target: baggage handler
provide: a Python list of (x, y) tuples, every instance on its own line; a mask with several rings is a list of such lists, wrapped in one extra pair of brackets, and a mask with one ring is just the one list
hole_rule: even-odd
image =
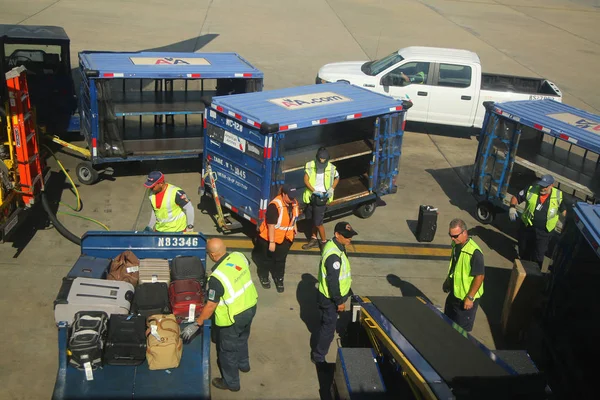
[(153, 192), (149, 197), (153, 210), (149, 223), (145, 230), (149, 231), (164, 232), (192, 232), (194, 227), (194, 210), (193, 206), (182, 189), (171, 184), (166, 183), (163, 173), (159, 171), (153, 171), (148, 176), (144, 186)]
[(215, 388), (236, 392), (240, 390), (239, 372), (250, 372), (248, 345), (251, 325), (257, 309), (257, 291), (252, 281), (248, 260), (242, 253), (236, 252), (228, 253), (224, 242), (219, 238), (207, 240), (207, 253), (210, 259), (215, 263), (208, 281), (207, 302), (196, 321), (183, 329), (181, 335), (185, 343), (189, 343), (195, 336), (206, 319), (211, 318), (214, 314), (214, 320), (217, 330), (217, 361), (222, 377), (213, 379), (212, 384)]

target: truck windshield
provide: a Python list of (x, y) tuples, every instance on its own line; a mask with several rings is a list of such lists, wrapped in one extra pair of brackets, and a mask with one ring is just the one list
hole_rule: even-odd
[(23, 65), (30, 71), (37, 74), (54, 74), (62, 72), (62, 50), (60, 45), (26, 44), (20, 44), (12, 43), (4, 45), (5, 59), (5, 64), (9, 69)]
[(366, 74), (371, 76), (375, 76), (392, 66), (403, 60), (403, 57), (396, 52), (395, 52), (381, 59), (365, 63), (361, 68), (362, 72)]

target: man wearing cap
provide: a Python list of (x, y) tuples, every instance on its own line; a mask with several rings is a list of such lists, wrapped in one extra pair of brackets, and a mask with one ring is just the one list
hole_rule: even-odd
[(525, 208), (522, 215), (518, 238), (519, 255), (520, 259), (537, 262), (541, 269), (551, 234), (555, 228), (559, 219), (559, 214), (566, 215), (566, 205), (563, 201), (562, 192), (554, 187), (554, 179), (552, 175), (543, 175), (540, 180), (526, 190), (521, 190), (517, 195), (512, 197), (510, 205), (509, 216), (510, 220), (514, 222), (517, 218), (516, 205), (525, 202)]
[(333, 201), (334, 190), (339, 182), (339, 174), (335, 166), (329, 161), (330, 157), (326, 148), (322, 147), (317, 151), (315, 160), (309, 161), (305, 166), (304, 183), (306, 187), (303, 196), (303, 201), (307, 206), (305, 210), (305, 216), (307, 220), (312, 220), (312, 233), (310, 241), (301, 247), (305, 250), (319, 246), (319, 242), (317, 238), (317, 232), (320, 236), (322, 246), (327, 242), (323, 221), (327, 204)]
[(153, 171), (148, 176), (144, 186), (153, 192), (149, 197), (153, 210), (151, 217), (146, 230), (161, 232), (189, 232), (193, 231), (194, 215), (194, 208), (183, 190), (173, 185), (166, 183), (164, 175), (159, 171)]
[(281, 187), (279, 195), (274, 198), (267, 207), (266, 216), (261, 225), (255, 245), (255, 252), (257, 264), (257, 272), (262, 288), (270, 289), (269, 272), (272, 277), (278, 293), (282, 293), (284, 289), (284, 279), (286, 258), (297, 233), (296, 223), (299, 213), (298, 203), (296, 199), (297, 190), (287, 183)]
[(321, 313), (321, 324), (318, 332), (315, 346), (311, 353), (311, 361), (316, 364), (325, 362), (325, 357), (333, 340), (337, 322), (337, 313), (345, 311), (345, 303), (349, 295), (352, 281), (350, 263), (346, 254), (346, 246), (350, 244), (353, 236), (359, 234), (346, 222), (338, 222), (334, 229), (334, 238), (326, 243), (323, 248), (318, 278), (318, 302)]

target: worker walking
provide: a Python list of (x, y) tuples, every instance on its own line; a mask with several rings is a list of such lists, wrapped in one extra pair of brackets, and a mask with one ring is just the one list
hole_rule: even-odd
[(194, 225), (194, 208), (183, 190), (176, 186), (166, 183), (163, 173), (159, 171), (152, 171), (148, 176), (144, 186), (151, 189), (152, 193), (149, 197), (153, 210), (151, 217), (146, 230), (161, 232), (176, 232), (193, 231)]
[(321, 314), (321, 322), (317, 337), (315, 346), (311, 353), (311, 361), (316, 364), (325, 362), (325, 358), (335, 334), (338, 313), (345, 311), (345, 303), (349, 295), (352, 281), (350, 263), (346, 254), (346, 246), (350, 244), (353, 236), (359, 234), (346, 222), (340, 222), (335, 225), (333, 239), (327, 242), (323, 248), (318, 278), (318, 303)]
[(517, 195), (512, 197), (510, 205), (509, 216), (510, 220), (514, 222), (517, 218), (516, 206), (525, 201), (525, 209), (521, 217), (521, 222), (518, 237), (519, 257), (524, 260), (537, 262), (541, 269), (551, 235), (555, 228), (559, 219), (559, 214), (566, 215), (566, 205), (563, 201), (562, 192), (554, 187), (554, 179), (552, 175), (543, 175), (540, 180), (526, 190), (521, 190)]
[(445, 304), (444, 314), (469, 333), (473, 328), (474, 322), (480, 299), (484, 291), (483, 285), (485, 270), (484, 257), (480, 248), (468, 234), (466, 223), (460, 219), (453, 219), (449, 226), (449, 235), (452, 241), (452, 250), (448, 274), (443, 286), (443, 291), (448, 294)]
[(291, 246), (297, 233), (296, 223), (299, 213), (298, 203), (296, 199), (297, 190), (288, 184), (283, 184), (279, 194), (268, 205), (265, 218), (260, 227), (259, 234), (256, 240), (255, 248), (257, 259), (257, 271), (261, 285), (266, 289), (270, 289), (269, 272), (272, 277), (278, 293), (284, 292), (284, 279), (286, 259)]
[(207, 253), (210, 259), (215, 263), (207, 283), (207, 302), (196, 321), (182, 330), (182, 337), (187, 344), (191, 341), (205, 321), (214, 315), (214, 322), (218, 330), (217, 339), (217, 361), (222, 377), (213, 379), (212, 383), (216, 388), (235, 392), (240, 390), (239, 372), (250, 372), (248, 342), (252, 321), (256, 313), (258, 294), (252, 280), (248, 261), (244, 255), (238, 252), (227, 253), (226, 247), (223, 241), (218, 239), (210, 239), (207, 243)]
[(322, 247), (327, 241), (323, 221), (327, 204), (333, 202), (334, 190), (339, 182), (339, 174), (335, 166), (329, 161), (330, 157), (326, 148), (322, 147), (317, 151), (315, 160), (309, 161), (305, 166), (304, 183), (306, 187), (303, 196), (303, 201), (307, 206), (305, 209), (305, 218), (312, 221), (312, 233), (310, 241), (301, 247), (305, 250), (319, 246), (319, 242), (317, 238), (317, 233), (320, 235)]

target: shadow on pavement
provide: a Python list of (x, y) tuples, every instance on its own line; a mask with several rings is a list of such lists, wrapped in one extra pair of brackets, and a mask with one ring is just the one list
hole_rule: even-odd
[(479, 225), (468, 230), (469, 234), (477, 239), (478, 237), (482, 241), (491, 249), (507, 260), (513, 261), (517, 255), (515, 249), (516, 241), (508, 237), (502, 233), (490, 228)]
[(443, 136), (455, 138), (468, 139), (479, 134), (480, 130), (476, 128), (459, 127), (455, 126), (422, 123), (420, 122), (414, 122), (408, 121), (405, 130), (413, 132), (429, 134), (437, 136)]
[(404, 297), (420, 297), (427, 301), (427, 302), (432, 303), (432, 302), (422, 291), (412, 284), (406, 281), (401, 279), (401, 278), (394, 274), (388, 274), (386, 278), (389, 284), (395, 287), (400, 289), (401, 295)]

